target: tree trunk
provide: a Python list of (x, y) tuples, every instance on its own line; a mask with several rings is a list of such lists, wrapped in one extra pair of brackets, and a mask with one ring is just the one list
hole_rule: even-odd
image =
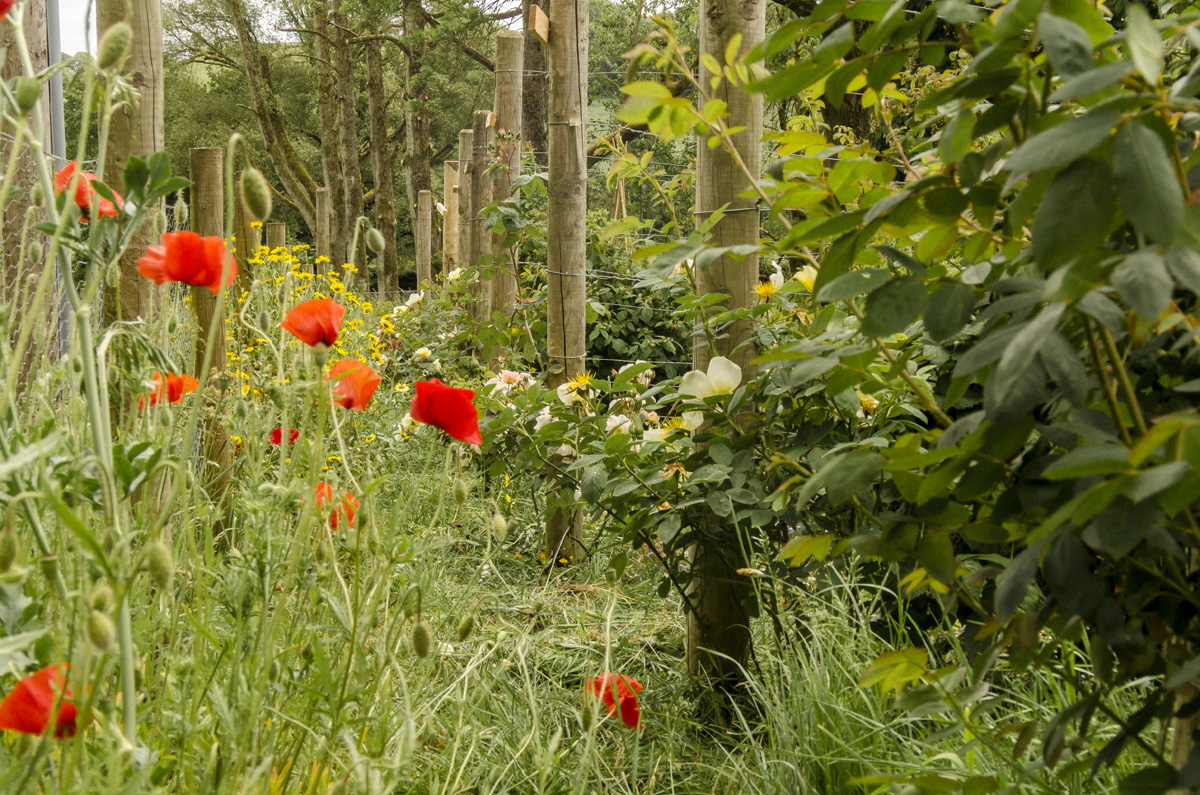
[[(344, 181), (339, 151), (339, 130), (337, 114), (329, 111), (328, 106), (324, 104), (319, 114), (320, 132), (320, 147), (324, 185), (329, 191), (329, 232), (328, 251), (320, 252), (338, 266), (347, 261), (347, 248), (350, 242), (345, 237), (345, 220), (346, 210)], [(328, 7), (325, 0), (317, 0), (313, 10), (314, 38), (314, 52), (317, 62), (318, 96), (325, 102), (336, 94), (337, 88), (334, 70)], [(314, 238), (319, 237), (319, 229), (313, 228)], [(316, 219), (317, 227), (323, 222)]]
[(423, 41), (422, 32), (426, 26), (425, 18), (420, 12), (420, 2), (415, 1), (405, 4), (404, 33), (409, 45), (405, 65), (405, 87), (406, 91), (405, 118), (406, 147), (404, 161), (408, 211), (414, 233), (416, 228), (416, 208), (417, 196), (421, 190), (432, 190), (430, 158), (430, 120), (428, 106), (428, 87), (426, 78), (422, 73), (424, 55), (429, 51), (430, 46)]
[[(163, 86), (162, 13), (161, 0), (131, 0), (128, 21), (133, 28), (131, 48), (125, 67), (125, 76), (139, 93), (139, 100), (132, 109), (128, 106), (112, 115), (103, 179), (118, 191), (122, 187), (124, 169), (131, 157), (148, 155), (164, 148), (163, 125)], [(138, 317), (149, 318), (151, 314), (151, 283), (137, 272), (136, 261), (154, 241), (153, 224), (148, 222), (132, 239), (119, 265), (119, 277), (114, 291), (106, 287), (105, 320), (131, 320)], [(98, 30), (105, 31), (112, 25), (126, 19), (127, 0), (99, 0), (96, 5)]]
[[(310, 229), (314, 228), (313, 196), (317, 186), (288, 138), (277, 102), (268, 80), (264, 80), (264, 70), (270, 63), (258, 53), (257, 42), (251, 34), (240, 0), (224, 0), (237, 35), (243, 60), (242, 68), (247, 81), (252, 107), (256, 115), (265, 148), (280, 181), (296, 209)], [(122, 9), (124, 0), (105, 0), (109, 2), (120, 2)], [(143, 3), (155, 0), (136, 0)]]
[(543, 168), (548, 166), (547, 107), (549, 84), (547, 50), (533, 34), (529, 26), (529, 10), (532, 0), (522, 0), (525, 43), (523, 61), (522, 122), (522, 135), (525, 145), (533, 151), (536, 163)]
[[(748, 601), (753, 596), (747, 579), (736, 571), (746, 566), (745, 543), (735, 528), (726, 527), (718, 516), (710, 515), (701, 541), (690, 548), (691, 578), (687, 592), (690, 604), (688, 611), (687, 665), (690, 674), (709, 673), (727, 681), (736, 681), (746, 660), (750, 644)], [(697, 147), (696, 226), (704, 222), (714, 210), (728, 203), (728, 213), (712, 230), (714, 246), (756, 245), (759, 241), (759, 215), (756, 198), (740, 198), (757, 180), (761, 162), (762, 99), (725, 79), (715, 95), (728, 105), (728, 125), (743, 129), (733, 136), (734, 146), (752, 174), (747, 176), (735, 159), (722, 148)], [(726, 45), (736, 35), (742, 38), (740, 53), (745, 53), (765, 37), (765, 0), (701, 0), (699, 52), (723, 60)], [(753, 254), (739, 262), (728, 256), (719, 258), (697, 273), (700, 295), (722, 293), (730, 297), (710, 310), (711, 315), (750, 305), (758, 275), (758, 256)], [(713, 357), (724, 356), (741, 366), (744, 378), (752, 377), (753, 325), (748, 321), (736, 321), (716, 329), (710, 344), (701, 336), (694, 351), (694, 368), (705, 371)], [(712, 75), (702, 65), (699, 84), (707, 86)]]
[[(358, 148), (356, 97), (353, 56), (353, 37), (349, 29), (349, 21), (346, 14), (335, 14), (333, 18), (334, 27), (333, 46), (335, 53), (336, 79), (336, 90), (339, 130), (339, 146), (345, 202), (345, 216), (343, 220), (343, 234), (349, 247), (353, 245), (354, 229), (358, 219), (363, 213), (364, 202)], [(357, 251), (347, 251), (347, 255), (353, 255), (359, 271), (358, 278), (366, 281), (365, 235), (359, 234)], [(348, 284), (353, 283), (354, 275), (348, 272), (345, 277)]]
[(397, 223), (395, 210), (394, 179), (387, 128), (387, 102), (383, 83), (382, 45), (379, 39), (369, 39), (366, 43), (367, 82), (370, 123), (370, 147), (374, 184), (376, 227), (384, 237), (385, 248), (377, 260), (377, 279), (379, 294), (384, 295), (398, 291), (398, 262), (396, 246)]

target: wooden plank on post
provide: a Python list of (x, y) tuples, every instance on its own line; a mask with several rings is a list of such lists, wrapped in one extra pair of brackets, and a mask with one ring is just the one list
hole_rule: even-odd
[[(686, 664), (690, 674), (705, 673), (727, 679), (739, 678), (746, 662), (750, 641), (746, 604), (752, 597), (749, 579), (736, 572), (749, 564), (738, 541), (732, 540), (722, 547), (697, 543), (687, 550), (693, 576), (688, 587)], [(731, 140), (739, 156), (735, 158), (722, 147), (697, 146), (695, 223), (698, 228), (716, 209), (726, 206), (725, 216), (712, 229), (712, 243), (721, 246), (758, 245), (760, 238), (760, 216), (756, 198), (744, 198), (742, 194), (752, 194), (760, 172), (763, 106), (761, 94), (751, 94), (735, 81), (722, 81), (714, 96), (727, 105), (729, 126), (740, 130)], [(765, 38), (765, 0), (701, 0), (699, 17), (700, 85), (708, 86), (712, 76), (704, 61), (722, 63), (731, 40), (739, 37), (741, 56)], [(729, 298), (705, 310), (714, 315), (753, 305), (759, 270), (757, 254), (738, 259), (721, 256), (696, 273), (700, 295), (723, 294)], [(703, 334), (698, 335), (693, 357), (695, 369), (706, 370), (712, 358), (723, 356), (740, 365), (744, 380), (753, 377), (753, 322), (746, 319), (720, 325), (710, 344)], [(743, 162), (752, 174), (745, 174)]]
[(470, 266), (472, 247), (471, 236), (472, 232), (471, 213), (471, 180), (473, 131), (468, 128), (459, 132), (459, 200), (458, 205), (459, 213), (458, 228), (459, 240), (458, 247), (459, 261), (458, 268), (462, 269)]
[[(524, 35), (517, 31), (500, 31), (496, 37), (495, 105), (496, 125), (496, 168), (492, 185), (492, 201), (503, 201), (513, 194), (512, 183), (520, 173), (520, 160), (522, 137), (522, 104)], [(492, 234), (491, 251), (495, 273), (490, 284), (489, 313), (499, 312), (506, 317), (512, 316), (516, 301), (518, 267), (516, 261), (516, 248), (504, 246), (505, 234)]]
[(443, 281), (452, 269), (459, 267), (459, 163), (455, 161), (444, 161), (444, 201), (446, 209), (443, 222), (443, 248), (442, 275)]
[(490, 153), (490, 135), (495, 130), (487, 125), (492, 111), (476, 110), (473, 117), (470, 214), (471, 226), (471, 244), (469, 265), (475, 270), (471, 282), (472, 312), (477, 321), (488, 316), (487, 292), (484, 286), (482, 270), (482, 258), (490, 253), (490, 242), (482, 210), (491, 200), (491, 181), (488, 172)]
[[(540, 41), (543, 46), (550, 47), (550, 42), (551, 20), (538, 5), (532, 4), (529, 10), (529, 27), (534, 36)], [(553, 3), (551, 3), (551, 13), (553, 13)]]
[(415, 233), (416, 241), (416, 266), (418, 290), (426, 289), (432, 283), (432, 193), (428, 190), (422, 190), (418, 192), (417, 211), (417, 221)]
[[(584, 372), (586, 349), (586, 269), (587, 149), (588, 63), (588, 0), (552, 0), (550, 10), (553, 34), (549, 49), (550, 92), (549, 105), (549, 162), (547, 252), (547, 328), (548, 384), (552, 390)], [(544, 551), (548, 563), (573, 560), (582, 550), (582, 511), (560, 507), (547, 518)], [(571, 491), (553, 496), (557, 504), (572, 504), (574, 485), (548, 482), (548, 490)]]
[(286, 247), (286, 224), (277, 222), (264, 224), (266, 235), (266, 244), (272, 251), (278, 248)]
[[(329, 187), (318, 187), (316, 191), (316, 200), (315, 204), (316, 220), (315, 236), (316, 240), (316, 256), (329, 258), (331, 249), (331, 212)], [(323, 276), (328, 270), (328, 262), (323, 262), (314, 266), (314, 273), (319, 276)]]

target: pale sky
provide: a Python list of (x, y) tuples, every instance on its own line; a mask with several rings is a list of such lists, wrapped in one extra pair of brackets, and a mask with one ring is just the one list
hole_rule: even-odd
[(61, 50), (64, 55), (71, 55), (83, 50), (94, 51), (96, 42), (94, 0), (58, 0), (60, 13), (60, 34)]

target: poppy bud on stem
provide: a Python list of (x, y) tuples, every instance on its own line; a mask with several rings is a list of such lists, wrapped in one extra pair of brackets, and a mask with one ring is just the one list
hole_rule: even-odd
[(508, 522), (504, 516), (500, 513), (496, 512), (493, 517), (492, 524), (493, 533), (499, 543), (504, 543), (508, 534)]
[(272, 210), (272, 201), (271, 190), (262, 173), (258, 169), (251, 167), (242, 172), (239, 182), (240, 191), (245, 207), (256, 220), (264, 221), (270, 217)]
[(433, 641), (432, 632), (430, 628), (424, 621), (417, 623), (413, 628), (411, 640), (415, 654), (420, 658), (425, 659), (432, 653)]
[(103, 652), (111, 648), (116, 636), (116, 630), (113, 622), (106, 613), (94, 609), (90, 614), (85, 626), (85, 632), (88, 642), (98, 651)]
[(147, 569), (152, 583), (160, 590), (164, 591), (169, 588), (174, 571), (174, 566), (171, 552), (162, 541), (158, 540), (150, 543), (146, 549), (146, 555)]
[(366, 246), (373, 254), (379, 254), (383, 252), (386, 246), (386, 242), (381, 232), (376, 227), (369, 227), (366, 236)]
[(41, 95), (41, 85), (36, 79), (26, 76), (22, 76), (17, 79), (15, 97), (18, 109), (23, 113), (29, 113), (36, 105)]
[(472, 614), (468, 614), (460, 621), (457, 627), (457, 637), (460, 642), (466, 641), (473, 632), (475, 624), (475, 619)]
[(100, 69), (106, 71), (118, 65), (121, 60), (128, 54), (133, 34), (132, 28), (127, 22), (121, 21), (109, 27), (101, 38), (97, 52), (97, 64)]
[(16, 560), (18, 552), (18, 542), (15, 534), (11, 529), (6, 529), (0, 535), (0, 573), (6, 573), (11, 569)]
[(469, 493), (469, 488), (466, 482), (459, 477), (453, 485), (453, 495), (456, 502), (460, 507), (464, 505), (467, 500)]

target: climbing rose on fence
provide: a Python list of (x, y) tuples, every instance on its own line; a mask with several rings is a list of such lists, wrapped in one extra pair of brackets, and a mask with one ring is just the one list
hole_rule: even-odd
[(327, 380), (335, 381), (333, 392), (335, 402), (347, 409), (362, 411), (366, 409), (381, 381), (381, 377), (371, 368), (362, 362), (354, 359), (343, 359), (334, 363), (327, 376)]
[[(282, 444), (282, 427), (278, 427), (272, 431), (270, 438), (271, 444), (278, 446)], [(293, 428), (294, 429), (289, 429), (289, 446), (295, 443), (300, 434), (298, 430)]]
[(162, 234), (163, 245), (152, 245), (148, 247), (145, 256), (138, 259), (137, 268), (140, 273), (160, 285), (168, 281), (206, 287), (215, 293), (233, 282), (237, 275), (238, 270), (236, 261), (232, 255), (226, 255), (225, 241), (219, 236), (202, 237), (194, 232), (182, 231)]
[(413, 420), (438, 427), (454, 438), (469, 444), (482, 445), (478, 421), (478, 412), (473, 402), (475, 395), (474, 390), (449, 387), (435, 378), (427, 381), (415, 381), (416, 395), (412, 402), (410, 412)]
[[(82, 212), (81, 220), (85, 222), (89, 220), (88, 214), (91, 212), (93, 197), (96, 201), (96, 212), (101, 217), (117, 216), (118, 211), (113, 202), (97, 194), (92, 184), (98, 178), (93, 172), (80, 172), (74, 193), (74, 201)], [(55, 189), (60, 194), (66, 190), (77, 167), (75, 161), (70, 161), (55, 174)], [(4, 5), (7, 0), (0, 0), (0, 20), (8, 10)], [(118, 202), (122, 201), (121, 196), (114, 191), (114, 195)]]
[(332, 346), (337, 340), (346, 307), (329, 298), (311, 300), (294, 307), (280, 324), (283, 328), (309, 346)]
[[(178, 375), (171, 373), (165, 375), (156, 371), (152, 379), (159, 385), (149, 396), (149, 406), (156, 405), (160, 400), (170, 403), (178, 403), (182, 401), (183, 396), (198, 389), (198, 380), (187, 374)], [(147, 403), (146, 395), (139, 398), (139, 409), (145, 408)]]
[(640, 728), (640, 709), (637, 696), (644, 686), (639, 682), (621, 674), (606, 673), (589, 681), (590, 691), (602, 700), (607, 707), (610, 715), (620, 714), (621, 721), (631, 728)]
[(77, 715), (71, 692), (65, 685), (66, 664), (48, 666), (18, 682), (0, 703), (0, 729), (12, 730), (33, 735), (40, 735), (45, 731), (51, 719), (55, 703), (59, 702), (55, 720), (54, 738), (69, 738), (75, 736)]
[[(352, 529), (355, 525), (356, 512), (360, 506), (359, 500), (350, 492), (345, 492), (341, 498), (339, 506), (334, 508), (330, 516), (329, 524), (332, 530), (337, 531), (342, 528), (344, 511), (345, 517), (345, 529)], [(323, 509), (335, 501), (334, 490), (330, 484), (321, 481), (316, 488), (315, 497), (318, 509)]]

